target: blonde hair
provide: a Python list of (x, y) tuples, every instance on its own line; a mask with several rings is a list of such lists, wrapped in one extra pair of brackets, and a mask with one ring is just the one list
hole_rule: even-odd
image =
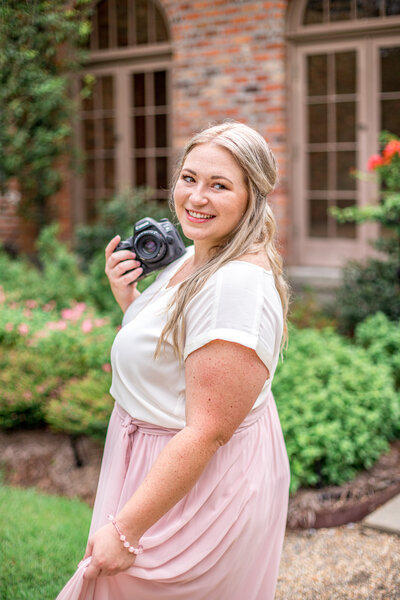
[(248, 205), (243, 217), (235, 229), (214, 248), (209, 260), (179, 285), (169, 306), (172, 312), (161, 334), (155, 353), (155, 357), (159, 355), (161, 349), (170, 333), (172, 337), (172, 343), (179, 360), (183, 360), (183, 351), (185, 336), (185, 323), (184, 316), (187, 305), (217, 270), (225, 264), (247, 253), (254, 253), (264, 248), (273, 272), (276, 286), (282, 302), (284, 321), (283, 345), (287, 339), (287, 318), (289, 297), (288, 286), (283, 274), (282, 259), (276, 248), (275, 241), (276, 222), (272, 211), (266, 200), (268, 195), (273, 189), (277, 179), (277, 167), (275, 158), (264, 138), (252, 128), (241, 123), (233, 121), (210, 127), (195, 135), (188, 143), (179, 162), (172, 181), (170, 203), (174, 212), (174, 190), (184, 163), (190, 152), (198, 145), (211, 143), (228, 150), (242, 169), (248, 192)]

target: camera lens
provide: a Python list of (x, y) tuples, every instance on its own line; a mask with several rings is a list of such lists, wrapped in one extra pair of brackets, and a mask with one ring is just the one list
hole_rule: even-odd
[(138, 235), (135, 241), (137, 257), (145, 262), (154, 262), (162, 259), (166, 252), (166, 245), (160, 234), (156, 231), (148, 231)]
[(157, 245), (154, 239), (147, 239), (143, 244), (143, 250), (147, 253), (151, 255), (157, 252)]

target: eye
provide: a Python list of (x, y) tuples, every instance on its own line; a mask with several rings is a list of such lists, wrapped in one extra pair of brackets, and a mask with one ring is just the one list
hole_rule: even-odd
[(218, 190), (220, 190), (227, 189), (225, 185), (221, 183), (218, 182), (214, 184), (214, 188)]
[(186, 174), (183, 174), (181, 178), (183, 178), (181, 179), (187, 182), (190, 183), (194, 182), (194, 178), (190, 175)]

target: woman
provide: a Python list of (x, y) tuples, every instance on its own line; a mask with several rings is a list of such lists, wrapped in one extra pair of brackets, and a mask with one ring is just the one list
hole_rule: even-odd
[(186, 236), (195, 242), (180, 259), (169, 265), (141, 295), (135, 284), (142, 271), (130, 250), (113, 253), (121, 238), (115, 237), (106, 248), (106, 271), (115, 297), (125, 315), (112, 349), (113, 382), (110, 390), (116, 401), (109, 427), (87, 549), (78, 570), (59, 596), (59, 600), (132, 600), (164, 599), (207, 600), (273, 600), (286, 521), (289, 477), (288, 462), (280, 425), (271, 391), (271, 384), (286, 329), (287, 291), (274, 241), (275, 221), (265, 198), (274, 187), (277, 165), (265, 140), (255, 130), (234, 121), (210, 128), (195, 136), (186, 147), (172, 186), (173, 207)]

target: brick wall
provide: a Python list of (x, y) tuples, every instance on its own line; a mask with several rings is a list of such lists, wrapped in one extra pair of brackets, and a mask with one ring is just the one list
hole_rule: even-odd
[[(173, 49), (173, 146), (179, 151), (192, 134), (208, 125), (229, 118), (240, 120), (257, 129), (269, 142), (278, 160), (280, 177), (280, 182), (270, 199), (277, 218), (279, 235), (284, 251), (288, 253), (290, 236), (289, 205), (287, 182), (288, 171), (286, 71), (286, 45), (284, 35), (288, 0), (257, 1), (245, 0), (159, 0), (163, 6), (170, 24)], [(72, 194), (68, 180), (51, 204), (57, 211), (65, 237), (70, 237), (72, 229)], [(0, 214), (0, 226), (6, 228), (6, 219)], [(0, 239), (4, 239), (4, 234), (0, 230)]]
[(278, 222), (279, 237), (287, 255), (289, 241), (289, 216), (287, 178), (288, 174), (286, 64), (285, 21), (288, 2), (276, 0), (267, 2), (244, 0), (201, 0), (195, 1), (161, 0), (169, 19), (174, 49), (173, 67), (173, 127), (175, 148), (180, 149), (193, 132), (213, 123), (228, 118), (240, 120), (257, 129), (269, 142), (279, 164), (280, 182), (271, 199)]

